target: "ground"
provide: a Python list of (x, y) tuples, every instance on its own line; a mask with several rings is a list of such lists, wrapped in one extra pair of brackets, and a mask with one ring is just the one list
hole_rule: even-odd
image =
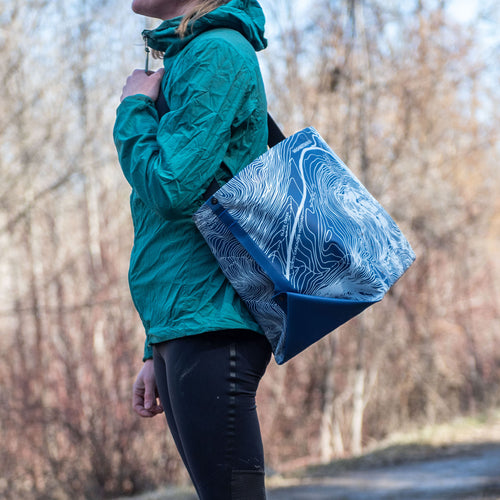
[[(450, 424), (438, 426), (429, 426), (414, 432), (407, 431), (393, 436), (384, 443), (379, 443), (370, 451), (354, 459), (334, 461), (328, 464), (315, 466), (280, 474), (268, 475), (268, 500), (457, 500), (500, 499), (500, 410), (477, 419), (460, 419)], [(196, 500), (194, 493), (190, 489), (168, 488), (134, 498), (134, 500)]]
[(482, 444), (448, 450), (452, 455), (393, 465), (386, 465), (356, 470), (349, 470), (326, 476), (301, 479), (300, 484), (269, 490), (268, 500), (363, 500), (464, 499), (470, 500), (483, 498), (500, 499), (500, 444)]

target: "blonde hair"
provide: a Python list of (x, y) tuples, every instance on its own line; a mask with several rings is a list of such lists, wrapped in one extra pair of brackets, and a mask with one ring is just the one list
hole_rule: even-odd
[[(232, 0), (196, 0), (189, 11), (184, 15), (176, 31), (182, 39), (187, 33), (190, 26), (195, 22), (206, 14), (225, 4)], [(154, 59), (162, 59), (164, 56), (164, 52), (159, 50), (151, 49), (151, 54)]]
[(187, 33), (190, 25), (191, 25), (206, 14), (227, 3), (231, 0), (198, 0), (193, 2), (192, 8), (184, 15), (182, 20), (178, 28), (177, 27), (177, 32), (182, 39)]

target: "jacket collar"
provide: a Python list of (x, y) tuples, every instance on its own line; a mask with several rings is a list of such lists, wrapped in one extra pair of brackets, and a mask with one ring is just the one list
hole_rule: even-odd
[(166, 57), (172, 57), (182, 50), (188, 43), (201, 33), (208, 30), (220, 28), (229, 28), (240, 32), (252, 45), (256, 51), (264, 49), (267, 45), (267, 41), (264, 35), (265, 16), (257, 0), (233, 0), (210, 12), (190, 25), (185, 36), (181, 39), (176, 31), (183, 17), (178, 17), (163, 21), (155, 30), (144, 30), (142, 34), (147, 44), (150, 48), (164, 52)]

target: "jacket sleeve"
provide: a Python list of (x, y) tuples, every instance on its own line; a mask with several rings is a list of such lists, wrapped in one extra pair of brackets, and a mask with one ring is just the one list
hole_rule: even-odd
[(152, 359), (153, 357), (153, 349), (151, 345), (150, 343), (149, 345), (149, 340), (147, 336), (146, 337), (145, 343), (144, 345), (143, 360), (144, 362), (149, 359)]
[(256, 79), (232, 46), (222, 41), (211, 40), (202, 46), (188, 47), (172, 69), (164, 83), (166, 99), (170, 110), (159, 120), (153, 101), (144, 95), (136, 95), (125, 98), (118, 108), (114, 131), (114, 138), (121, 166), (127, 180), (143, 202), (165, 218), (170, 219), (193, 213), (199, 204), (200, 198), (214, 177), (224, 157), (231, 138), (231, 126), (237, 114), (248, 116), (258, 105), (253, 101), (251, 89)]

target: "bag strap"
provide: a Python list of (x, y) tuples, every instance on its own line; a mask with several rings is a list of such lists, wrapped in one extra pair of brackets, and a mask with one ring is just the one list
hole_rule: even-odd
[[(271, 148), (286, 138), (281, 130), (272, 117), (269, 113), (267, 113), (268, 135), (268, 146)], [(212, 196), (213, 196), (220, 186), (215, 177), (211, 182), (207, 189), (202, 196), (203, 200), (206, 201)]]
[(257, 265), (261, 268), (266, 275), (274, 283), (274, 294), (279, 306), (285, 310), (286, 306), (286, 298), (282, 294), (289, 292), (297, 292), (289, 281), (284, 275), (279, 264), (268, 257), (259, 246), (248, 234), (223, 206), (219, 202), (217, 198), (213, 197), (211, 202), (208, 205), (215, 215), (229, 231), (232, 235), (241, 245), (246, 252), (248, 252)]
[(159, 118), (160, 118), (165, 114), (167, 113), (169, 109), (167, 104), (166, 101), (164, 93), (161, 84), (157, 100), (156, 99), (155, 104), (158, 114)]
[(271, 148), (278, 144), (279, 142), (283, 141), (286, 137), (281, 130), (272, 117), (268, 111), (267, 115), (268, 133), (268, 146)]

